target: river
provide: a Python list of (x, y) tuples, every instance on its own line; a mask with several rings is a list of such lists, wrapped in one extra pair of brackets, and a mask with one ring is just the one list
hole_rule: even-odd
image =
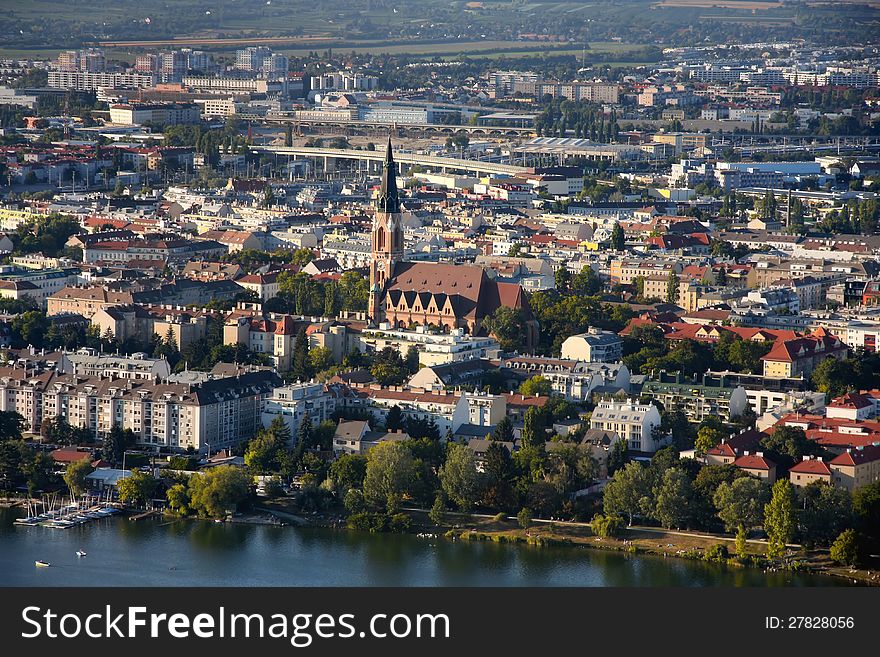
[[(188, 521), (105, 519), (64, 530), (13, 525), (18, 510), (0, 509), (0, 586), (523, 586), (825, 586), (846, 584), (846, 580), (812, 574), (768, 573), (680, 559), (628, 554), (573, 547), (542, 547), (417, 537), (413, 535), (373, 534), (328, 529)], [(50, 568), (34, 567), (37, 559), (51, 562)], [(75, 556), (80, 549), (88, 554), (84, 557)]]

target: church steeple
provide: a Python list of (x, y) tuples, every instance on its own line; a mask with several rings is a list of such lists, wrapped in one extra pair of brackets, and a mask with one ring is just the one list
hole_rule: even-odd
[(380, 190), (372, 230), (372, 261), (370, 271), (370, 295), (368, 312), (371, 320), (377, 322), (381, 321), (382, 307), (387, 282), (394, 274), (396, 264), (402, 260), (404, 253), (404, 243), (403, 228), (400, 213), (400, 202), (396, 179), (396, 164), (393, 157), (391, 139), (389, 135), (385, 156)]
[(380, 191), (377, 203), (377, 209), (379, 212), (396, 213), (400, 212), (400, 206), (399, 195), (396, 180), (396, 164), (393, 157), (391, 138), (389, 134), (385, 155)]

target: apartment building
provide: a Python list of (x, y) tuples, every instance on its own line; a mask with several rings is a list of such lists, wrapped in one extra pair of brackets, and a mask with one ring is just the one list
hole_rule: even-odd
[(270, 313), (265, 317), (234, 317), (228, 320), (224, 328), (224, 343), (229, 345), (242, 344), (257, 353), (267, 354), (272, 360), (274, 366), (280, 372), (286, 372), (292, 368), (294, 344), (297, 333), (293, 316)]
[(357, 397), (359, 407), (370, 412), (379, 422), (384, 423), (390, 408), (396, 405), (400, 408), (404, 418), (426, 421), (434, 421), (442, 438), (448, 432), (456, 433), (463, 425), (471, 425), (486, 428), (486, 434), (507, 414), (507, 405), (505, 396), (478, 392), (470, 392), (425, 391), (420, 389), (384, 388), (378, 385), (352, 387)]
[[(612, 284), (631, 285), (639, 277), (645, 278), (656, 277), (668, 279), (669, 273), (674, 271), (678, 275), (683, 270), (680, 262), (676, 261), (654, 260), (616, 259), (611, 261), (609, 273)], [(663, 296), (665, 299), (665, 290)]]
[(789, 470), (789, 477), (792, 484), (797, 487), (806, 486), (816, 481), (821, 481), (853, 492), (860, 487), (880, 481), (880, 442), (875, 442), (870, 445), (850, 448), (828, 461), (816, 456), (804, 456), (802, 460)]
[(199, 385), (169, 384), (145, 380), (82, 377), (75, 375), (60, 375), (51, 371), (32, 373), (7, 367), (0, 369), (0, 411), (16, 411), (25, 418), (27, 432), (38, 433), (44, 420), (60, 417), (72, 425), (89, 429), (97, 440), (101, 440), (115, 427), (132, 430), (140, 447), (181, 452), (191, 447), (199, 452), (234, 446), (252, 437), (261, 424), (260, 414), (263, 401), (281, 381), (277, 375), (269, 371), (249, 372), (226, 378), (209, 380)]
[(263, 426), (268, 427), (275, 419), (280, 417), (289, 429), (294, 442), (303, 418), (308, 414), (311, 424), (316, 425), (331, 419), (337, 408), (337, 396), (330, 391), (324, 384), (309, 382), (289, 385), (275, 388), (272, 392), (264, 401), (261, 413)]
[(79, 91), (96, 91), (101, 88), (140, 88), (153, 87), (157, 81), (157, 76), (150, 73), (128, 72), (122, 73), (49, 70), (47, 86), (51, 88), (64, 89)]
[(411, 347), (415, 347), (419, 352), (419, 364), (427, 367), (476, 359), (497, 358), (501, 349), (497, 341), (491, 337), (472, 336), (465, 333), (463, 329), (453, 329), (446, 333), (428, 331), (427, 327), (420, 325), (413, 330), (395, 329), (387, 322), (383, 322), (376, 328), (363, 328), (357, 337), (359, 350), (364, 351), (377, 352), (387, 348), (396, 349), (404, 358)]
[(590, 428), (616, 433), (620, 438), (625, 439), (629, 450), (650, 453), (657, 452), (668, 440), (668, 436), (660, 436), (658, 430), (661, 423), (660, 412), (654, 404), (641, 404), (628, 400), (623, 401), (601, 401), (594, 410), (590, 420)]
[(126, 103), (124, 104), (112, 104), (109, 109), (111, 122), (118, 125), (141, 125), (148, 123), (155, 125), (174, 125), (199, 123), (201, 117), (198, 105), (194, 103)]
[(570, 336), (561, 344), (561, 354), (563, 359), (577, 360), (587, 362), (618, 362), (622, 356), (622, 339), (614, 332), (600, 330), (591, 326), (587, 333)]

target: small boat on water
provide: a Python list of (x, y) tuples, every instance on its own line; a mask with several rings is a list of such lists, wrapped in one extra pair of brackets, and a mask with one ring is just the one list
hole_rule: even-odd
[(50, 567), (51, 564), (48, 562), (40, 560), (36, 560), (35, 562), (35, 566), (38, 567)]
[(87, 553), (85, 551), (81, 550), (77, 550), (76, 553), (77, 557), (83, 557), (87, 556)]

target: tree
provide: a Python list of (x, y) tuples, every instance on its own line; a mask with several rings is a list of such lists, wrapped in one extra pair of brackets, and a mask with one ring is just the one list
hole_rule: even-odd
[(482, 504), (490, 508), (506, 510), (512, 507), (514, 497), (512, 484), (514, 476), (514, 464), (509, 451), (501, 442), (493, 440), (486, 451), (483, 480), (484, 486), (482, 494)]
[(621, 251), (625, 249), (625, 237), (623, 229), (619, 223), (615, 223), (611, 235), (611, 245), (614, 250)]
[(395, 386), (402, 385), (410, 375), (405, 362), (398, 351), (392, 347), (386, 347), (376, 353), (370, 371), (373, 377), (383, 386)]
[(572, 281), (572, 290), (575, 294), (589, 296), (597, 295), (602, 289), (602, 282), (592, 267), (587, 265), (582, 268), (581, 272), (575, 275)]
[(473, 453), (470, 448), (461, 444), (453, 443), (448, 446), (447, 459), (438, 472), (442, 489), (448, 498), (457, 504), (462, 511), (469, 511), (478, 498), (479, 486), (479, 475), (477, 471)]
[(0, 411), (0, 442), (21, 440), (23, 432), (27, 425), (25, 418), (15, 411)]
[(177, 483), (168, 488), (166, 495), (169, 507), (173, 513), (180, 516), (184, 516), (188, 514), (190, 510), (190, 497), (188, 487), (181, 483)]
[(643, 500), (650, 499), (651, 478), (646, 468), (635, 462), (630, 462), (622, 469), (617, 471), (612, 479), (607, 485), (604, 492), (603, 503), (605, 514), (617, 514), (627, 516), (628, 524), (632, 526), (633, 518), (642, 513), (645, 505)]
[(703, 426), (698, 430), (694, 448), (700, 454), (704, 454), (720, 443), (723, 437), (723, 433), (719, 429), (708, 426)]
[(795, 498), (793, 486), (787, 479), (781, 479), (773, 484), (771, 500), (764, 508), (764, 527), (768, 537), (767, 555), (772, 558), (781, 557), (784, 553), (787, 544), (793, 541), (796, 525)]
[(613, 445), (608, 455), (607, 468), (609, 477), (613, 476), (618, 471), (626, 465), (627, 461), (627, 445), (625, 439), (618, 439)]
[(542, 410), (535, 406), (531, 406), (526, 412), (524, 418), (524, 424), (521, 435), (521, 440), (523, 448), (537, 448), (544, 444), (546, 440), (545, 425), (545, 419)]
[(843, 531), (837, 538), (832, 545), (830, 551), (830, 557), (834, 562), (852, 567), (856, 567), (861, 562), (861, 554), (859, 537), (854, 529), (850, 528)]
[(69, 488), (71, 495), (76, 496), (82, 494), (86, 489), (86, 477), (94, 471), (88, 459), (71, 462), (66, 468), (63, 477), (65, 483)]
[(514, 438), (513, 425), (509, 417), (506, 414), (496, 425), (491, 435), (491, 440), (503, 442), (513, 442)]
[(405, 422), (400, 405), (394, 404), (387, 412), (385, 422), (385, 427), (387, 431), (392, 432), (401, 430), (405, 428)]
[(690, 478), (682, 469), (674, 467), (666, 470), (663, 475), (661, 483), (657, 491), (654, 515), (664, 528), (686, 528), (693, 519), (694, 493)]
[(524, 529), (528, 529), (532, 525), (533, 517), (531, 512), (528, 508), (524, 507), (517, 513), (517, 519), (520, 527)]
[(103, 458), (109, 461), (114, 465), (118, 464), (124, 460), (125, 451), (136, 444), (136, 437), (131, 429), (124, 429), (119, 425), (115, 425), (105, 436), (103, 443), (102, 450)]
[(852, 495), (852, 507), (862, 530), (866, 535), (876, 541), (880, 538), (880, 480), (857, 488)]
[(315, 347), (310, 350), (308, 358), (309, 362), (309, 367), (312, 372), (319, 372), (327, 370), (334, 366), (334, 362), (332, 350), (326, 347)]
[(552, 392), (552, 385), (550, 381), (541, 375), (535, 375), (522, 383), (519, 388), (519, 393), (525, 396), (549, 396)]
[(521, 309), (517, 309), (506, 306), (499, 306), (489, 317), (484, 318), (483, 325), (487, 332), (498, 340), (502, 350), (506, 352), (518, 351), (524, 343), (525, 329), (525, 320)]
[(413, 374), (419, 370), (420, 362), (420, 353), (416, 345), (411, 345), (406, 352), (405, 360), (405, 364), (409, 372)]
[(117, 484), (117, 488), (119, 500), (125, 504), (131, 505), (140, 508), (145, 507), (150, 500), (152, 500), (158, 486), (159, 481), (150, 474), (137, 470), (135, 470), (120, 480)]
[(366, 501), (375, 507), (385, 507), (389, 513), (396, 512), (403, 498), (410, 494), (416, 479), (416, 465), (409, 447), (398, 442), (383, 441), (371, 449), (367, 455), (366, 473), (363, 484), (363, 491)]
[(556, 270), (554, 277), (556, 290), (561, 294), (568, 294), (571, 292), (572, 284), (572, 275), (569, 269), (563, 265)]
[(761, 440), (761, 444), (764, 449), (775, 454), (788, 456), (794, 461), (801, 461), (804, 455), (817, 454), (818, 446), (807, 438), (804, 430), (799, 427), (785, 426), (777, 426), (771, 435)]
[(820, 392), (825, 392), (829, 398), (837, 397), (846, 393), (852, 386), (856, 374), (852, 363), (848, 360), (840, 360), (829, 357), (821, 361), (815, 368), (811, 376), (811, 381)]
[(674, 304), (678, 302), (679, 277), (674, 269), (671, 269), (668, 276), (666, 290), (666, 302), (670, 304)]
[(205, 517), (222, 518), (228, 513), (236, 511), (242, 504), (250, 498), (253, 492), (253, 485), (251, 477), (242, 469), (232, 466), (218, 466), (189, 477), (189, 490), (191, 498), (190, 505), (193, 510)]
[(280, 441), (273, 431), (260, 430), (248, 444), (244, 454), (244, 460), (246, 465), (253, 474), (260, 475), (276, 473), (280, 471), (283, 458), (288, 446), (286, 442)]
[(429, 519), (437, 526), (445, 524), (446, 516), (445, 518), (446, 506), (441, 493), (439, 493), (435, 496), (435, 500), (429, 513)]
[(346, 491), (352, 489), (360, 488), (363, 484), (366, 473), (367, 460), (365, 456), (358, 454), (341, 454), (331, 465), (329, 471), (329, 475), (337, 491)]
[(829, 546), (840, 532), (853, 525), (853, 510), (852, 499), (848, 491), (824, 482), (817, 481), (798, 489), (798, 504), (800, 511), (798, 515), (798, 533), (803, 543), (809, 546)]
[(293, 358), (291, 373), (295, 380), (305, 382), (311, 379), (313, 372), (309, 355), (308, 339), (305, 332), (305, 329), (301, 329), (298, 333), (294, 343)]
[(590, 525), (593, 534), (602, 538), (612, 538), (618, 535), (623, 528), (623, 520), (619, 516), (613, 515), (608, 515), (596, 514), (591, 521)]
[(768, 489), (765, 483), (757, 479), (749, 477), (737, 479), (731, 483), (722, 483), (716, 490), (713, 500), (719, 516), (729, 532), (743, 527), (746, 531), (762, 524), (764, 508), (769, 499)]
[(597, 471), (595, 460), (591, 456), (589, 448), (573, 442), (559, 442), (552, 443), (553, 449), (548, 451), (544, 467), (544, 480), (555, 488), (557, 493), (562, 496), (568, 496), (584, 488), (595, 478)]
[(744, 526), (740, 525), (737, 530), (735, 540), (735, 551), (738, 558), (743, 560), (747, 555), (747, 548), (748, 532)]

